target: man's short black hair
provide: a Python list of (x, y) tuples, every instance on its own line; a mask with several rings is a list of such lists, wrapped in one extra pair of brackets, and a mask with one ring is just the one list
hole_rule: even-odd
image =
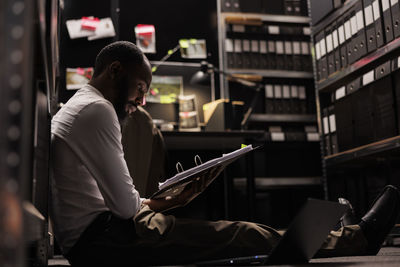
[(124, 67), (132, 66), (136, 66), (140, 65), (144, 63), (144, 54), (136, 45), (131, 42), (125, 41), (118, 41), (110, 44), (104, 47), (99, 53), (96, 58), (94, 70), (93, 77), (100, 75), (108, 65), (115, 61), (119, 61)]

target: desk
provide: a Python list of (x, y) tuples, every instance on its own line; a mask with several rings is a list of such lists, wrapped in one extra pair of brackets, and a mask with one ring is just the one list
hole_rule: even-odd
[[(192, 132), (163, 131), (162, 134), (163, 134), (167, 150), (208, 150), (221, 151), (221, 154), (225, 152), (230, 152), (240, 148), (241, 144), (252, 144), (256, 142), (264, 142), (265, 132), (263, 131), (233, 131), (211, 132), (206, 131)], [(254, 219), (255, 201), (255, 191), (254, 170), (253, 166), (254, 162), (254, 157), (253, 153), (250, 153), (245, 156), (246, 166), (247, 185), (246, 187), (248, 203), (248, 215), (250, 220)], [(229, 220), (230, 212), (230, 198), (233, 187), (233, 182), (224, 171), (224, 196), (225, 218)]]

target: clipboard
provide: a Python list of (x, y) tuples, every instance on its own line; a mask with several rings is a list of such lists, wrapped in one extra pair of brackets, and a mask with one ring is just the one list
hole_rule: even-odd
[(181, 204), (182, 207), (195, 198), (207, 188), (219, 175), (225, 168), (227, 166), (239, 158), (252, 151), (258, 148), (258, 147), (253, 148), (251, 144), (242, 148), (227, 154), (223, 154), (221, 157), (215, 158), (204, 163), (202, 163), (200, 158), (197, 154), (194, 159), (197, 166), (187, 170), (183, 171), (182, 165), (178, 162), (176, 166), (178, 171), (176, 175), (162, 183), (159, 183), (159, 190), (150, 197), (152, 199), (168, 199), (173, 198), (181, 194), (188, 186), (195, 186), (194, 194), (186, 200), (186, 202)]

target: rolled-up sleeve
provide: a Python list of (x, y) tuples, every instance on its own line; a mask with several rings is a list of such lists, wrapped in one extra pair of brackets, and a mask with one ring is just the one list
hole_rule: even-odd
[(113, 107), (110, 103), (100, 101), (91, 104), (84, 108), (74, 122), (74, 130), (71, 134), (77, 136), (73, 136), (74, 144), (70, 144), (79, 155), (80, 158), (97, 183), (106, 205), (116, 216), (127, 219), (134, 216), (140, 208), (142, 200), (138, 192), (134, 186), (126, 163), (124, 157), (121, 141), (121, 135), (120, 126), (115, 112)]

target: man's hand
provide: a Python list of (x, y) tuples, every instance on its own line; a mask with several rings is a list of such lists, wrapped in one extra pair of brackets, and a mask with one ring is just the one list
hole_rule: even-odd
[(142, 203), (147, 205), (154, 211), (159, 212), (168, 210), (179, 206), (183, 206), (192, 198), (197, 194), (195, 193), (199, 193), (195, 186), (192, 185), (194, 184), (189, 184), (178, 196), (171, 198), (149, 199), (145, 199)]

